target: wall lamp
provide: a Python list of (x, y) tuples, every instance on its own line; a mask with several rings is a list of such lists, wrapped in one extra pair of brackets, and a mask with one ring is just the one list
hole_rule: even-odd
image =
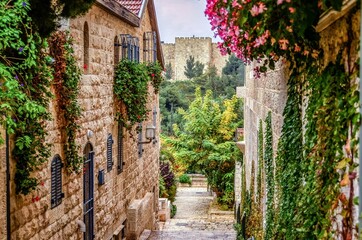
[(146, 128), (145, 136), (147, 140), (148, 141), (139, 141), (138, 144), (142, 144), (151, 143), (154, 138), (155, 140), (155, 133), (156, 127), (152, 125), (148, 125)]

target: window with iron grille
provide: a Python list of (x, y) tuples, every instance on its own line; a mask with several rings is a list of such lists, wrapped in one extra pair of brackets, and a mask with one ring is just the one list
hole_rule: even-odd
[(157, 58), (157, 50), (156, 33), (155, 31), (151, 31), (149, 32), (145, 32), (143, 36), (143, 53), (144, 53), (143, 57), (143, 61), (148, 62), (156, 62)]
[(112, 170), (113, 162), (112, 157), (113, 143), (112, 134), (108, 134), (107, 141), (107, 170), (108, 172)]
[(118, 159), (117, 170), (118, 174), (122, 172), (123, 170), (123, 164), (124, 166), (123, 157), (123, 125), (124, 124), (120, 123), (118, 125)]
[(55, 155), (51, 163), (51, 208), (53, 208), (61, 204), (64, 194), (62, 191), (62, 169), (63, 165), (61, 159), (59, 155)]
[(134, 37), (129, 34), (120, 34), (120, 42), (122, 49), (121, 51), (122, 59), (130, 59), (128, 60), (139, 62), (139, 41), (137, 37)]

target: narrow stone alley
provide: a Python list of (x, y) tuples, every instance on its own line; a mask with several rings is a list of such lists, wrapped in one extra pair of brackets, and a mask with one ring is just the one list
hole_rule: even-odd
[(177, 213), (173, 218), (164, 223), (160, 223), (160, 230), (152, 232), (147, 239), (150, 240), (184, 240), (188, 239), (199, 240), (214, 239), (227, 240), (236, 239), (236, 234), (233, 225), (234, 222), (233, 215), (227, 212), (214, 210), (210, 207), (213, 200), (212, 195), (207, 191), (206, 187), (179, 187), (177, 193), (175, 203), (177, 207)]

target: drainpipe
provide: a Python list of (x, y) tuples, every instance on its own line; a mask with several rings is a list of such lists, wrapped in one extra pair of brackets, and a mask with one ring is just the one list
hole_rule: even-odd
[(10, 156), (9, 151), (10, 151), (9, 140), (9, 136), (7, 132), (6, 133), (6, 207), (7, 225), (7, 240), (11, 240), (11, 230), (10, 226), (11, 222), (10, 217), (10, 159), (9, 161)]

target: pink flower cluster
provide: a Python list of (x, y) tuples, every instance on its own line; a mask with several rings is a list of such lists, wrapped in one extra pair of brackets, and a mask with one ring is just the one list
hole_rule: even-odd
[(207, 0), (205, 14), (210, 22), (212, 30), (222, 39), (222, 43), (218, 44), (222, 54), (233, 53), (245, 63), (249, 63), (251, 60), (265, 58), (265, 57), (271, 61), (276, 61), (288, 52), (303, 52), (302, 46), (297, 44), (292, 38), (294, 33), (293, 29), (294, 15), (297, 10), (294, 3), (290, 0), (211, 0)]

